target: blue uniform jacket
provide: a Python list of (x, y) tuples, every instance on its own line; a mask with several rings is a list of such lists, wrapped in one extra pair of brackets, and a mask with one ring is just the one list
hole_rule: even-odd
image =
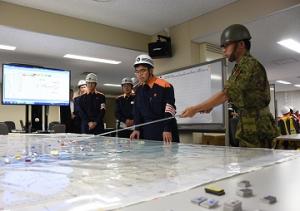
[[(104, 127), (103, 120), (105, 113), (105, 97), (102, 93), (98, 92), (93, 92), (95, 93), (87, 93), (80, 96), (79, 101), (79, 111), (81, 119), (81, 127), (82, 133), (93, 134), (99, 134), (103, 132), (104, 132)], [(88, 122), (96, 122), (97, 124), (96, 128), (93, 130), (89, 130), (88, 126)]]
[[(141, 85), (136, 89), (136, 94), (134, 106), (134, 119), (135, 125), (169, 117), (174, 116), (176, 113), (174, 90), (172, 85), (166, 81), (157, 77), (153, 76), (147, 84)], [(141, 134), (141, 137), (145, 139), (162, 141), (163, 139), (162, 135), (163, 131), (172, 132), (173, 141), (179, 142), (178, 132), (176, 118), (166, 121), (148, 125), (140, 128), (136, 128), (136, 130), (140, 130)]]
[(80, 101), (80, 96), (78, 96), (73, 99), (74, 101), (74, 111), (73, 113), (75, 117), (74, 118), (74, 132), (77, 133), (81, 133), (81, 124), (80, 109), (79, 103)]
[(125, 124), (126, 119), (130, 119), (133, 120), (133, 112), (134, 100), (135, 96), (136, 95), (132, 94), (128, 96), (122, 95), (118, 97), (117, 96), (116, 103), (116, 109), (115, 113), (116, 117), (120, 122), (124, 122)]

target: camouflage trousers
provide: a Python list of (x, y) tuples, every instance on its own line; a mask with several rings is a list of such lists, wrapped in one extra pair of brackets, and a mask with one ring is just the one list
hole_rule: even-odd
[(274, 139), (279, 135), (279, 131), (276, 125), (275, 120), (270, 112), (268, 107), (262, 109), (251, 111), (245, 110), (241, 110), (239, 114), (240, 116), (240, 120), (237, 126), (237, 130), (235, 135), (237, 140), (239, 141), (239, 147), (264, 148), (272, 148), (275, 143)]

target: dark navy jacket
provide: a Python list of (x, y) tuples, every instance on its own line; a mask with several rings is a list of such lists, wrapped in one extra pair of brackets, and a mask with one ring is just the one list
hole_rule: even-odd
[[(174, 92), (173, 86), (165, 80), (153, 76), (147, 84), (141, 85), (137, 87), (136, 92), (136, 96), (134, 106), (134, 121), (135, 125), (169, 117), (174, 116), (176, 112)], [(163, 137), (162, 135), (164, 131), (168, 132), (172, 132), (173, 142), (179, 142), (178, 132), (176, 118), (169, 120), (141, 127), (135, 130), (140, 130), (141, 134), (141, 138), (152, 140), (162, 141)]]
[[(105, 113), (105, 96), (101, 93), (96, 91), (95, 93), (87, 93), (80, 96), (79, 101), (79, 111), (81, 119), (81, 129), (82, 133), (91, 134), (99, 134), (103, 132), (104, 132), (104, 127), (103, 120)], [(88, 122), (96, 122), (97, 124), (96, 128), (92, 130), (89, 130), (88, 126)]]
[[(60, 120), (61, 124), (65, 124), (66, 128), (66, 133), (71, 133), (75, 132), (73, 130), (73, 122), (71, 110), (70, 105), (66, 106), (60, 106)], [(71, 101), (70, 102), (71, 104)]]
[(78, 96), (73, 99), (74, 101), (74, 113), (73, 111), (74, 117), (74, 133), (81, 133), (81, 123), (80, 110), (80, 106), (79, 104), (80, 100), (80, 96)]
[(124, 95), (122, 95), (118, 97), (117, 96), (116, 103), (116, 109), (115, 114), (117, 119), (121, 122), (125, 123), (126, 119), (130, 119), (133, 120), (133, 112), (134, 100), (135, 96), (136, 95), (132, 94), (128, 96)]

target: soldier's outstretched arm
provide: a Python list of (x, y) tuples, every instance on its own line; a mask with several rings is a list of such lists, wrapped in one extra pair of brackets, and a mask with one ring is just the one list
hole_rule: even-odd
[(201, 103), (187, 108), (181, 113), (180, 117), (184, 118), (187, 117), (192, 117), (198, 112), (203, 112), (207, 113), (211, 111), (214, 107), (223, 103), (227, 101), (228, 99), (228, 97), (225, 90), (218, 92), (211, 97), (205, 101)]

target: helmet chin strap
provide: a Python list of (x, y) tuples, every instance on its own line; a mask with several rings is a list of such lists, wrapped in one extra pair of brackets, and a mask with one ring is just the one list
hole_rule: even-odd
[(238, 46), (237, 43), (234, 43), (234, 47), (233, 51), (229, 57), (228, 59), (231, 63), (232, 62), (236, 61), (237, 57), (236, 59), (236, 51)]

